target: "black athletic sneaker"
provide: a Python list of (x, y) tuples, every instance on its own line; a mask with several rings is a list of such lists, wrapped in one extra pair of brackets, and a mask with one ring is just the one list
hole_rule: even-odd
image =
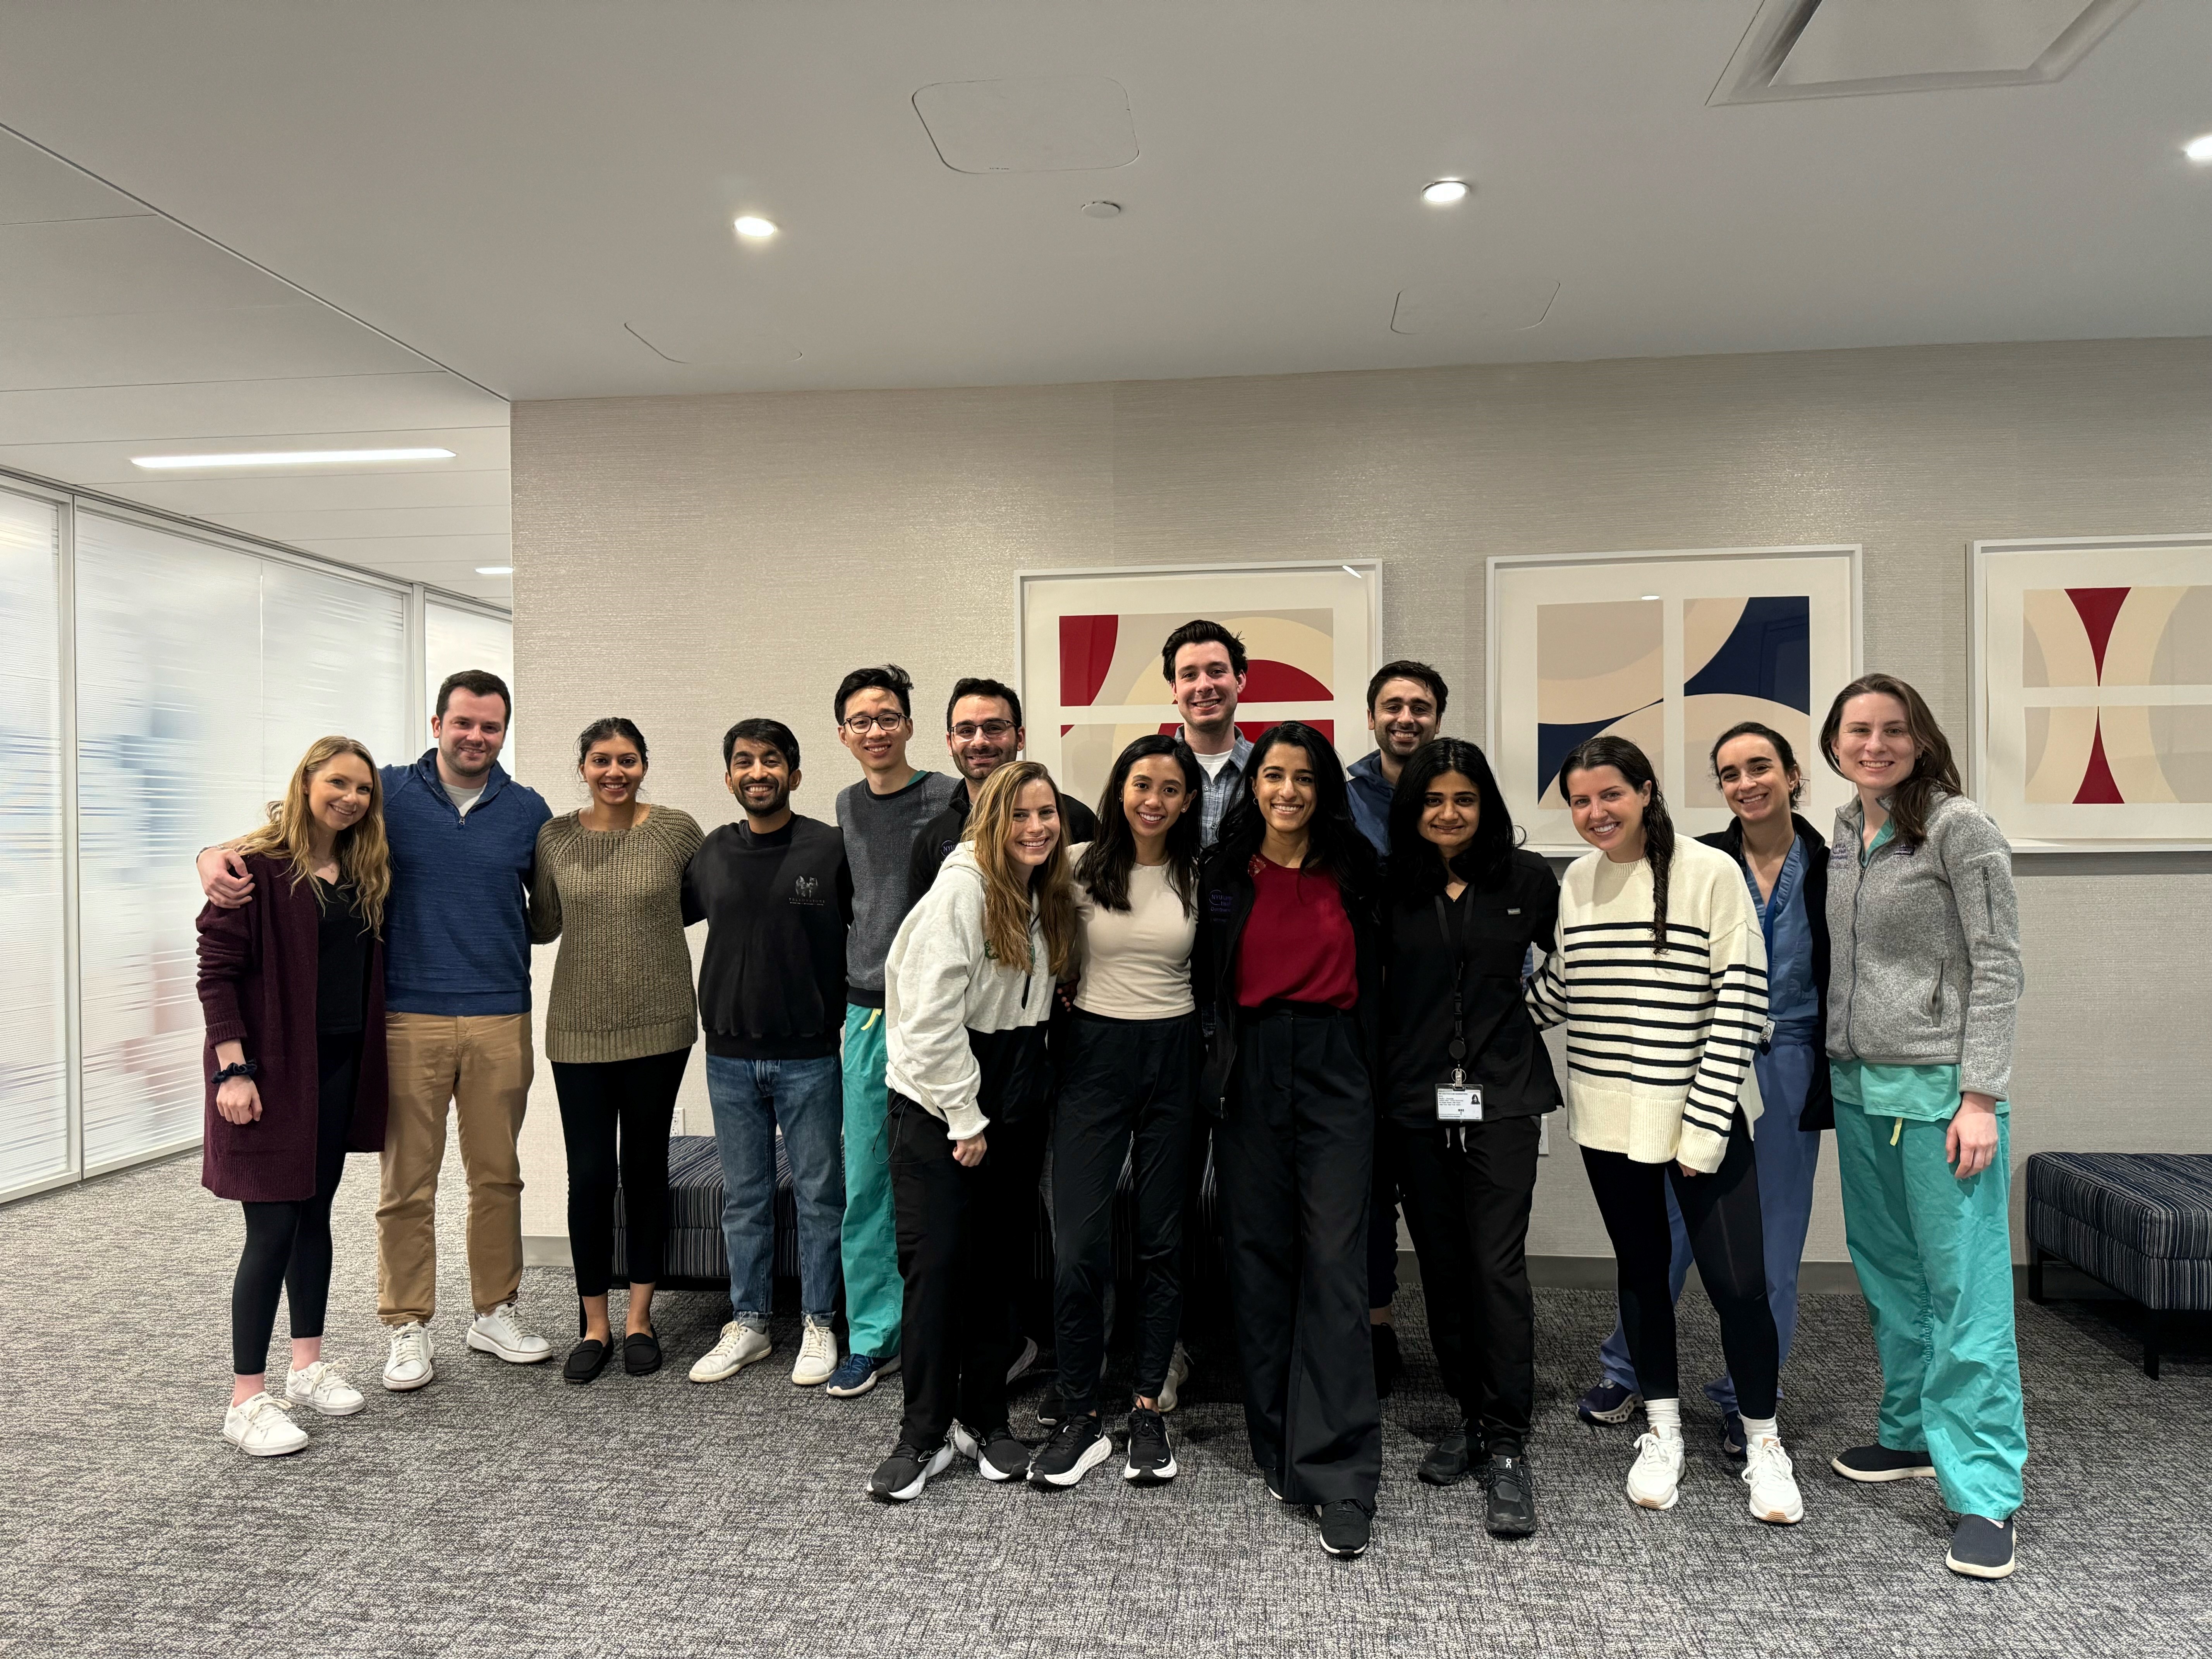
[(1492, 1535), (1502, 1538), (1528, 1537), (1536, 1533), (1537, 1523), (1532, 1473), (1523, 1455), (1493, 1455), (1482, 1463), (1479, 1477), (1486, 1492), (1486, 1528)]
[(948, 1468), (955, 1454), (949, 1442), (926, 1453), (902, 1441), (889, 1457), (878, 1466), (867, 1485), (870, 1496), (886, 1502), (906, 1502), (920, 1495), (928, 1480)]
[(1895, 1450), (1877, 1443), (1847, 1449), (1832, 1459), (1832, 1468), (1841, 1477), (1864, 1483), (1877, 1483), (1917, 1478), (1934, 1478), (1935, 1472), (1926, 1449)]
[(1078, 1483), (1087, 1472), (1112, 1455), (1112, 1440), (1103, 1431), (1098, 1416), (1079, 1413), (1061, 1422), (1046, 1444), (1037, 1451), (1027, 1471), (1030, 1484), (1042, 1489), (1067, 1488)]
[(1947, 1566), (1957, 1574), (1986, 1579), (1997, 1579), (2009, 1576), (2014, 1568), (2014, 1528), (2011, 1519), (2000, 1522), (1978, 1516), (1964, 1516), (1957, 1522), (1947, 1555)]
[(1158, 1485), (1174, 1480), (1179, 1471), (1169, 1439), (1164, 1415), (1157, 1410), (1139, 1407), (1133, 1409), (1127, 1420), (1127, 1449), (1123, 1478), (1136, 1485)]
[(1402, 1361), (1395, 1326), (1387, 1323), (1370, 1326), (1376, 1394), (1379, 1399), (1389, 1396), (1402, 1370)]
[(1731, 1409), (1723, 1412), (1720, 1431), (1721, 1449), (1728, 1459), (1741, 1462), (1746, 1458), (1746, 1437), (1741, 1418), (1738, 1411)]
[(1064, 1413), (1060, 1395), (1055, 1386), (1048, 1389), (1040, 1400), (1036, 1410), (1036, 1419), (1039, 1425), (1047, 1428), (1056, 1428), (1062, 1419)]
[(1370, 1539), (1372, 1508), (1355, 1499), (1340, 1499), (1318, 1507), (1323, 1549), (1338, 1559), (1354, 1559), (1363, 1554)]
[(1468, 1425), (1463, 1422), (1431, 1448), (1417, 1467), (1417, 1476), (1425, 1483), (1437, 1486), (1448, 1486), (1458, 1483), (1470, 1473), (1479, 1455), (1474, 1437)]
[(951, 1444), (959, 1455), (975, 1461), (983, 1479), (997, 1483), (1022, 1480), (1031, 1466), (1031, 1447), (1012, 1435), (1010, 1426), (1003, 1424), (979, 1436), (956, 1421), (952, 1430)]

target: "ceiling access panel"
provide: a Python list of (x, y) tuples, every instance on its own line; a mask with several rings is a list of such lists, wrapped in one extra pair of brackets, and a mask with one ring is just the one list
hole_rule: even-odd
[(2028, 85), (2054, 82), (2063, 76), (2136, 6), (2136, 0), (1764, 0), (1707, 101), (1715, 106), (1984, 86)]
[(1102, 75), (1024, 77), (933, 83), (915, 93), (912, 103), (941, 161), (953, 171), (974, 174), (1113, 170), (1137, 161), (1139, 148), (1126, 90), (1119, 82)]

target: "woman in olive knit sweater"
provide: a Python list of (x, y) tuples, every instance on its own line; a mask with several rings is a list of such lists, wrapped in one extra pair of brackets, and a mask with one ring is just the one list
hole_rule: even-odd
[(579, 769), (592, 798), (586, 807), (548, 821), (538, 835), (530, 916), (533, 943), (562, 938), (546, 1017), (545, 1049), (555, 1074), (569, 1170), (568, 1226), (580, 1302), (580, 1337), (563, 1368), (568, 1382), (590, 1382), (605, 1365), (612, 1348), (607, 1297), (612, 1274), (613, 1212), (618, 1171), (625, 1201), (629, 1305), (623, 1354), (625, 1370), (637, 1376), (658, 1370), (662, 1355), (650, 1323), (651, 1295), (662, 1267), (667, 1224), (669, 1134), (677, 1093), (697, 1030), (696, 999), (681, 909), (682, 876), (703, 836), (694, 818), (679, 810), (637, 799), (647, 769), (647, 742), (632, 721), (617, 717), (594, 721), (579, 738)]

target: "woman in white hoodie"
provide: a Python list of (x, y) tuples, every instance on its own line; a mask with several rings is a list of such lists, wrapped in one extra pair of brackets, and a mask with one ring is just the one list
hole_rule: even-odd
[(1013, 1482), (1027, 1474), (1030, 1451), (1009, 1429), (1006, 1392), (1017, 1237), (1027, 1237), (1025, 1207), (1036, 1205), (1051, 1096), (1044, 1036), (1058, 981), (1072, 974), (1077, 946), (1076, 915), (1056, 787), (1042, 765), (1016, 761), (992, 774), (974, 805), (963, 839), (898, 931), (887, 957), (885, 987), (889, 1151), (903, 1295), (904, 1411), (896, 1447), (869, 1481), (871, 1495), (890, 1502), (911, 1499), (959, 1453), (975, 1460), (985, 1480)]

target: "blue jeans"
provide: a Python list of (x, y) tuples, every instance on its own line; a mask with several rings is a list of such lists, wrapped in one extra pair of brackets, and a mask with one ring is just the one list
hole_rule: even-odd
[[(1760, 1201), (1768, 1301), (1778, 1339), (1780, 1359), (1785, 1364), (1790, 1351), (1798, 1306), (1799, 1266), (1809, 1222), (1821, 1134), (1796, 1127), (1815, 1066), (1825, 1066), (1825, 1057), (1810, 1044), (1776, 1042), (1771, 1053), (1753, 1056), (1764, 1112), (1754, 1129), (1753, 1149)], [(1692, 1262), (1691, 1245), (1669, 1182), (1666, 1192), (1673, 1245), (1669, 1277), (1670, 1291), (1678, 1300)], [(1633, 1391), (1639, 1388), (1619, 1318), (1600, 1352), (1603, 1377)], [(1726, 1413), (1738, 1409), (1733, 1379), (1725, 1374), (1705, 1388), (1705, 1395)]]
[(844, 1200), (841, 1065), (836, 1054), (801, 1060), (751, 1060), (708, 1055), (705, 1068), (725, 1187), (721, 1222), (730, 1275), (732, 1306), (736, 1317), (764, 1328), (771, 1309), (776, 1164), (775, 1135), (779, 1124), (792, 1172), (797, 1215), (802, 1311), (825, 1321), (834, 1310), (840, 1274), (840, 1237)]

